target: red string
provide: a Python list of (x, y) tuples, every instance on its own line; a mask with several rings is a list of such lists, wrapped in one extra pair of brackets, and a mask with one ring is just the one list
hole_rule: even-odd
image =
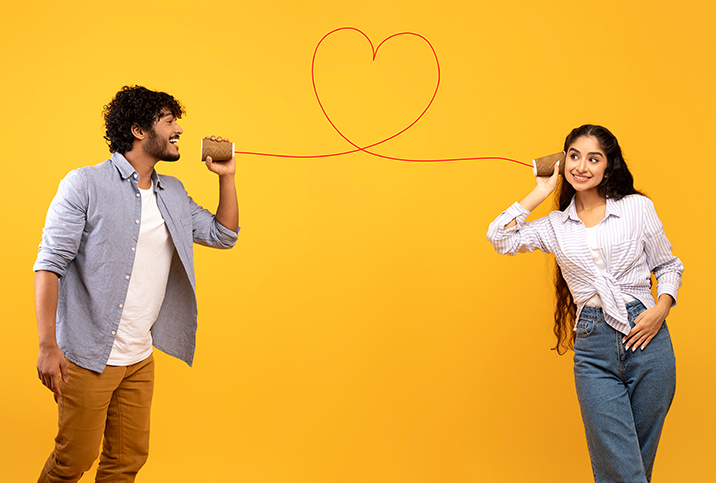
[[(431, 159), (402, 158), (383, 155), (370, 150), (369, 149), (384, 143), (404, 133), (418, 122), (431, 106), (437, 94), (440, 85), (441, 75), (440, 66), (437, 54), (434, 48), (427, 38), (419, 34), (411, 32), (402, 32), (394, 34), (386, 38), (375, 48), (369, 37), (359, 29), (352, 27), (342, 27), (331, 31), (323, 36), (314, 49), (311, 66), (311, 79), (315, 97), (323, 114), (334, 130), (346, 141), (356, 149), (342, 152), (316, 155), (293, 155), (238, 151), (234, 151), (237, 154), (299, 159), (320, 158), (332, 157), (345, 155), (361, 151), (379, 158), (398, 161), (415, 162), (437, 162), (483, 160), (491, 159), (508, 161), (531, 167), (533, 165), (505, 157), (474, 157)], [(392, 38), (404, 35), (414, 36), (423, 40), (430, 48), (433, 54), (437, 71), (437, 78), (435, 88), (429, 102), (417, 118), (405, 128), (382, 140), (366, 146), (359, 146), (342, 133), (329, 116), (321, 101), (315, 79), (315, 66), (317, 53), (324, 40), (334, 33), (343, 30), (352, 30), (361, 34), (369, 42), (372, 52), (372, 60), (376, 59), (378, 51), (383, 44)]]

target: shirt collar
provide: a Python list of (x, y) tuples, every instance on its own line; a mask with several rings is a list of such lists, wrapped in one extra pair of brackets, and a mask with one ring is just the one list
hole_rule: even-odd
[(611, 215), (619, 217), (621, 216), (622, 212), (620, 205), (617, 201), (611, 198), (607, 198), (606, 203), (605, 219), (606, 218)]
[(565, 223), (570, 219), (574, 221), (580, 221), (580, 220), (576, 213), (575, 196), (573, 196), (568, 206), (562, 213), (562, 222)]
[[(562, 213), (562, 219), (563, 223), (570, 219), (574, 221), (580, 221), (576, 211), (576, 196), (577, 195), (573, 196), (569, 205)], [(605, 215), (604, 217), (605, 219), (611, 215), (619, 217), (622, 215), (620, 206), (617, 201), (611, 198), (607, 198), (606, 201)]]
[[(118, 170), (120, 174), (123, 179), (127, 179), (131, 177), (136, 174), (136, 171), (123, 155), (117, 152), (113, 152), (110, 159), (115, 166)], [(156, 171), (157, 170), (153, 170), (151, 177), (154, 185), (159, 189), (163, 189), (161, 181)]]

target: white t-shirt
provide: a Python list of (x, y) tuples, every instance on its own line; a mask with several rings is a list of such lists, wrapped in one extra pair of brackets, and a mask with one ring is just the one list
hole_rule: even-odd
[(152, 352), (152, 339), (150, 330), (160, 310), (165, 294), (174, 248), (169, 232), (157, 206), (157, 200), (153, 185), (148, 190), (140, 189), (142, 204), (141, 222), (134, 263), (122, 314), (114, 343), (107, 365), (125, 366), (137, 363), (147, 358)]
[[(598, 273), (601, 274), (606, 272), (606, 263), (600, 248), (598, 236), (598, 230), (600, 225), (599, 224), (592, 227), (586, 227), (587, 239), (587, 243), (590, 254), (595, 264)], [(596, 294), (586, 302), (586, 305), (591, 306), (601, 306), (602, 304), (599, 294)], [(626, 294), (622, 294), (624, 301), (628, 302), (636, 299), (635, 298)]]

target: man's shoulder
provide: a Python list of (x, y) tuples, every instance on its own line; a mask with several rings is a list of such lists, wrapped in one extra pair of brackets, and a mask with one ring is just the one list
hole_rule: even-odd
[(106, 177), (108, 170), (109, 160), (92, 166), (84, 166), (70, 170), (61, 180), (61, 185), (72, 186), (85, 185), (92, 182), (97, 179)]
[(65, 176), (65, 178), (89, 178), (106, 176), (107, 172), (116, 171), (110, 159), (104, 161), (94, 165), (90, 165), (77, 168), (70, 170)]
[(169, 183), (174, 184), (183, 185), (180, 180), (176, 177), (168, 175), (156, 173), (158, 177), (162, 183)]
[(157, 178), (158, 176), (159, 181), (164, 189), (168, 189), (174, 191), (180, 191), (182, 194), (185, 193), (185, 189), (183, 183), (177, 178), (173, 176), (165, 175), (157, 173)]

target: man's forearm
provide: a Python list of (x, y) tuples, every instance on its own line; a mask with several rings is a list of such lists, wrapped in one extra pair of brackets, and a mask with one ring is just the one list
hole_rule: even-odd
[(216, 213), (216, 220), (225, 227), (235, 232), (239, 230), (239, 217), (237, 195), (235, 184), (235, 178), (233, 173), (219, 177), (219, 202)]
[(38, 327), (38, 337), (40, 347), (57, 347), (55, 322), (57, 309), (59, 284), (58, 277), (54, 272), (40, 270), (35, 273), (35, 308)]

